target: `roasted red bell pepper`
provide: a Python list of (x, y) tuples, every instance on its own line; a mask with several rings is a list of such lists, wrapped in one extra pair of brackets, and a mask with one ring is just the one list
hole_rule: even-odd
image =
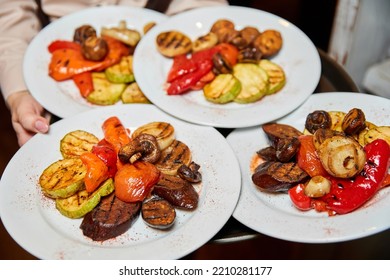
[(312, 177), (319, 175), (324, 176), (328, 174), (324, 168), (317, 154), (314, 144), (312, 135), (299, 135), (300, 146), (298, 151), (297, 158), (298, 166), (302, 169)]
[(390, 148), (388, 143), (381, 139), (377, 139), (365, 146), (364, 148), (366, 155), (366, 162), (363, 171), (352, 180), (342, 179), (333, 177), (329, 178), (332, 184), (330, 193), (320, 198), (320, 200), (326, 202), (328, 209), (340, 214), (345, 214), (355, 210), (364, 204), (373, 197), (382, 186), (382, 184), (387, 175), (390, 164)]
[(95, 154), (91, 152), (86, 152), (81, 155), (80, 158), (82, 161), (86, 166), (87, 170), (86, 175), (84, 179), (84, 182), (86, 189), (87, 192), (92, 192), (97, 189), (102, 182), (109, 178), (108, 173), (108, 168), (104, 162)]
[(49, 75), (57, 81), (61, 81), (69, 79), (78, 74), (89, 71), (101, 71), (110, 66), (119, 62), (122, 56), (128, 55), (130, 51), (128, 47), (119, 41), (113, 38), (109, 37), (104, 37), (104, 38), (108, 45), (109, 51), (107, 55), (103, 61), (98, 61), (98, 62), (86, 60), (81, 53), (81, 49), (77, 50), (72, 48), (60, 48), (54, 51), (53, 51), (50, 63), (49, 64)]
[(289, 196), (295, 207), (299, 209), (304, 211), (312, 209), (312, 202), (311, 198), (305, 195), (304, 192), (304, 184), (297, 184), (297, 185), (290, 189), (288, 191)]
[(85, 72), (78, 74), (74, 75), (72, 78), (78, 89), (82, 97), (86, 98), (94, 89), (92, 77), (92, 73), (88, 71), (89, 72)]
[(205, 60), (200, 63), (199, 62), (199, 67), (195, 71), (182, 76), (171, 82), (167, 90), (168, 95), (176, 95), (184, 93), (189, 90), (205, 75), (212, 70), (213, 64), (211, 60)]
[(71, 49), (79, 51), (81, 51), (81, 45), (77, 43), (72, 41), (60, 40), (56, 40), (49, 44), (48, 49), (49, 52), (52, 53), (57, 50), (62, 49)]
[(179, 77), (195, 71), (197, 68), (197, 66), (195, 62), (187, 57), (187, 55), (183, 54), (184, 55), (179, 55), (173, 58), (173, 63), (171, 68), (168, 73), (167, 82), (171, 82)]
[(113, 146), (108, 142), (104, 139), (101, 140), (101, 141), (92, 148), (92, 153), (96, 154), (100, 159), (104, 162), (108, 169), (108, 177), (112, 179), (115, 175), (117, 171), (117, 161), (118, 159), (117, 154)]
[(331, 187), (330, 192), (322, 197), (316, 198), (310, 198), (305, 196), (303, 191), (303, 185), (295, 187), (289, 190), (289, 194), (292, 201), (297, 208), (305, 210), (310, 209), (307, 199), (311, 199), (310, 206), (318, 211), (328, 211), (330, 215), (336, 214), (345, 214), (353, 211), (359, 208), (369, 200), (382, 188), (387, 185), (386, 181), (389, 177), (388, 172), (390, 165), (390, 147), (387, 142), (381, 139), (377, 139), (363, 147), (366, 154), (366, 162), (363, 171), (358, 175), (351, 179), (346, 179), (338, 178), (328, 175), (324, 176), (331, 182)]

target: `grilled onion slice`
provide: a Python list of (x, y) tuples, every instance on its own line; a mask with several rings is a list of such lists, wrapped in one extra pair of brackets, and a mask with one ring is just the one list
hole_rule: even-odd
[(336, 135), (332, 137), (325, 140), (319, 147), (318, 151), (319, 157), (323, 166), (327, 172), (331, 175), (335, 177), (344, 178), (349, 178), (353, 177), (363, 170), (366, 159), (365, 153), (362, 146), (354, 139), (349, 137)]

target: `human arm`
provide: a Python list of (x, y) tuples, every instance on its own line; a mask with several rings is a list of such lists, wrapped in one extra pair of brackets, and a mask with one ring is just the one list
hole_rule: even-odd
[(18, 138), (19, 145), (22, 145), (36, 133), (40, 132), (44, 133), (48, 131), (48, 116), (44, 117), (45, 112), (41, 105), (28, 93), (23, 77), (22, 67), (24, 54), (30, 41), (39, 31), (41, 27), (37, 14), (37, 7), (34, 0), (14, 1), (0, 0), (0, 81), (1, 91), (12, 116), (12, 123)]

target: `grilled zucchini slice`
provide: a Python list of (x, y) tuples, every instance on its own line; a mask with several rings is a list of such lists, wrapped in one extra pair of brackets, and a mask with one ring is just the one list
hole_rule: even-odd
[(94, 135), (86, 131), (82, 130), (76, 130), (66, 134), (60, 141), (60, 152), (64, 158), (75, 158), (79, 157), (83, 153), (91, 151), (93, 146), (99, 142), (99, 139)]
[(108, 80), (109, 81), (113, 83), (130, 83), (134, 81), (135, 80), (132, 65), (133, 61), (133, 57), (131, 56), (126, 56), (121, 58), (120, 62), (107, 68), (105, 71), (105, 74)]
[(65, 198), (71, 196), (80, 190), (84, 188), (84, 178), (86, 174), (86, 167), (79, 158), (69, 158), (56, 161), (47, 167), (42, 173), (39, 179), (39, 183), (41, 187), (42, 192), (47, 196), (53, 198)]
[(128, 85), (124, 91), (121, 96), (122, 102), (126, 104), (129, 103), (144, 103), (146, 104), (151, 103), (143, 93), (136, 82), (134, 82), (129, 85)]
[(92, 75), (94, 91), (90, 93), (87, 97), (87, 101), (91, 102), (92, 104), (101, 105), (112, 105), (116, 103), (120, 100), (122, 93), (127, 85), (123, 83), (111, 83), (107, 78), (104, 72), (93, 72)]
[(259, 61), (259, 66), (265, 70), (268, 76), (269, 86), (267, 93), (268, 95), (271, 94), (275, 93), (281, 90), (284, 86), (286, 82), (286, 77), (284, 71), (280, 66), (275, 63), (270, 61), (270, 60), (263, 59)]
[(257, 101), (264, 97), (267, 93), (269, 88), (268, 76), (265, 70), (258, 65), (253, 63), (237, 63), (233, 68), (233, 74), (241, 83), (241, 91), (234, 100), (235, 102), (240, 103), (249, 103)]
[(67, 217), (75, 219), (83, 217), (86, 214), (91, 211), (97, 206), (100, 201), (102, 196), (106, 196), (110, 194), (114, 191), (114, 181), (110, 178), (103, 183), (98, 189), (91, 193), (89, 193), (85, 190), (82, 190), (67, 198), (63, 198), (56, 199), (56, 207), (61, 214)]
[(233, 101), (237, 96), (240, 92), (241, 88), (241, 82), (231, 74), (219, 74), (212, 82), (205, 85), (203, 89), (203, 92), (206, 99), (207, 100), (214, 103), (224, 104)]

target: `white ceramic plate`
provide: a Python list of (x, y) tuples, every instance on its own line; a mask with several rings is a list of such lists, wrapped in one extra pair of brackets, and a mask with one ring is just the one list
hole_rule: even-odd
[[(296, 209), (292, 204), (287, 194), (271, 194), (259, 191), (252, 182), (249, 164), (256, 151), (269, 145), (266, 137), (260, 126), (254, 128), (240, 129), (234, 130), (227, 138), (238, 157), (240, 163), (242, 175), (242, 189), (239, 201), (233, 215), (238, 221), (259, 232), (273, 237), (291, 241), (311, 243), (322, 243), (343, 241), (355, 239), (373, 234), (390, 228), (390, 220), (388, 214), (390, 210), (390, 188), (383, 189), (370, 201), (359, 209), (349, 214), (330, 217), (325, 213), (319, 213), (314, 210), (305, 212)], [(346, 112), (355, 107), (363, 109), (367, 120), (379, 125), (389, 125), (390, 113), (390, 100), (383, 98), (364, 94), (340, 92), (336, 93), (324, 93), (312, 95), (302, 106), (289, 115), (276, 121), (280, 123), (290, 124), (302, 131), (307, 114), (315, 110), (338, 110)]]
[[(32, 254), (42, 259), (178, 259), (192, 252), (207, 242), (218, 232), (231, 216), (238, 200), (240, 189), (240, 170), (238, 162), (231, 148), (224, 137), (214, 128), (190, 124), (171, 117), (152, 105), (133, 104), (113, 106), (88, 111), (53, 124), (48, 135), (36, 135), (17, 152), (5, 169), (0, 184), (0, 215), (5, 227), (15, 241)], [(82, 129), (93, 133), (100, 138), (103, 137), (101, 126), (104, 120), (111, 116), (118, 116), (124, 125), (132, 130), (141, 125), (153, 121), (169, 121), (175, 128), (176, 138), (187, 144), (192, 152), (193, 160), (201, 165), (202, 181), (199, 185), (195, 185), (200, 195), (198, 208), (193, 211), (178, 211), (174, 227), (167, 231), (152, 230), (139, 218), (127, 232), (117, 238), (103, 242), (94, 242), (84, 236), (79, 228), (82, 219), (71, 220), (61, 215), (55, 208), (54, 201), (43, 196), (38, 185), (38, 179), (45, 167), (61, 158), (59, 149), (60, 141), (65, 134), (76, 129)]]
[(47, 49), (48, 45), (55, 40), (73, 40), (74, 30), (81, 25), (88, 24), (93, 26), (99, 35), (102, 27), (118, 26), (120, 20), (125, 20), (129, 28), (135, 29), (142, 33), (143, 27), (146, 23), (153, 21), (157, 23), (161, 22), (167, 18), (167, 16), (152, 10), (144, 9), (135, 7), (117, 6), (101, 6), (82, 10), (65, 16), (53, 22), (44, 28), (31, 42), (25, 54), (23, 68), (25, 82), (32, 95), (49, 111), (55, 115), (61, 118), (72, 116), (77, 113), (83, 112), (92, 108), (102, 107), (87, 102), (85, 98), (81, 97), (77, 88), (74, 84), (72, 80), (60, 82), (57, 82), (48, 75), (48, 68), (51, 56)]
[[(282, 117), (302, 104), (315, 89), (319, 81), (321, 72), (321, 64), (319, 55), (315, 47), (308, 37), (299, 29), (291, 23), (272, 14), (258, 10), (244, 7), (228, 6), (224, 7), (210, 7), (191, 10), (172, 17), (149, 32), (139, 44), (134, 57), (134, 69), (139, 85), (147, 97), (157, 106), (168, 113), (187, 121), (199, 124), (228, 128), (247, 127), (267, 122)], [(221, 105), (205, 101), (202, 91), (194, 91), (178, 96), (168, 96), (164, 90), (164, 84), (173, 61), (162, 56), (156, 48), (155, 40), (157, 35), (162, 32), (172, 30), (178, 30), (188, 35), (191, 39), (195, 39), (199, 36), (207, 33), (215, 21), (224, 18), (229, 19), (235, 23), (237, 30), (247, 26), (255, 26), (261, 31), (267, 29), (275, 29), (281, 32), (284, 41), (282, 49), (272, 60), (280, 65), (286, 73), (287, 79), (286, 86), (278, 93), (264, 98), (257, 102), (249, 104), (240, 104), (232, 103)]]

